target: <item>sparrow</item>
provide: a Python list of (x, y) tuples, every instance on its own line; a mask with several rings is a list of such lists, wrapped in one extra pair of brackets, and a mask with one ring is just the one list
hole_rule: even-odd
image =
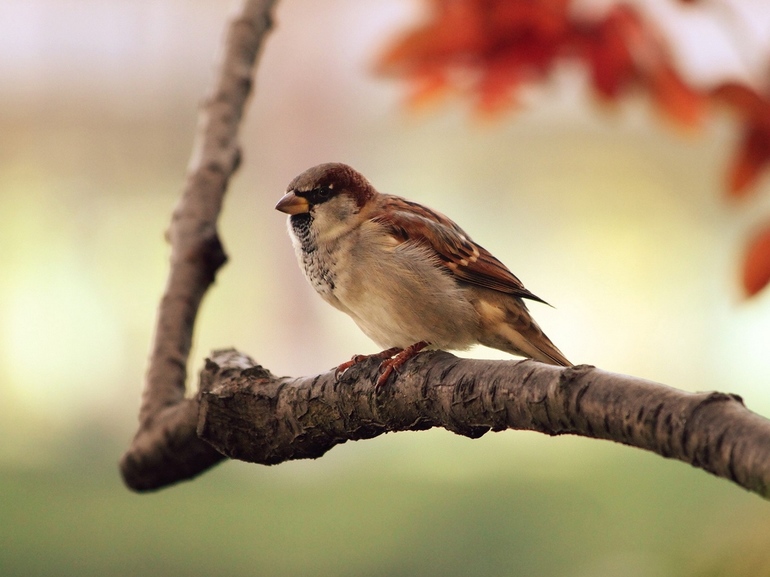
[[(382, 386), (392, 372), (425, 347), (461, 350), (480, 344), (553, 365), (568, 366), (572, 365), (542, 331), (530, 314), (523, 299), (546, 302), (529, 291), (509, 269), (446, 216), (432, 209), (398, 196), (378, 192), (362, 174), (342, 163), (325, 163), (308, 169), (292, 180), (275, 208), (288, 215), (288, 228), (299, 264), (309, 282), (325, 301), (350, 316), (362, 331), (385, 351), (375, 356), (383, 360), (377, 385)], [(368, 356), (357, 356), (337, 369), (343, 370)]]

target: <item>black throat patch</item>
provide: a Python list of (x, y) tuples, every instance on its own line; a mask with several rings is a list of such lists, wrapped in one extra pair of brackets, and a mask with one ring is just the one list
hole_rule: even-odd
[(325, 297), (331, 296), (335, 288), (335, 279), (331, 269), (330, 255), (324, 250), (319, 250), (315, 233), (312, 227), (313, 218), (310, 213), (301, 213), (290, 217), (292, 231), (302, 248), (302, 263), (306, 276), (315, 290)]
[(294, 235), (300, 242), (302, 247), (306, 253), (310, 253), (316, 251), (316, 244), (314, 236), (311, 229), (312, 219), (313, 221), (312, 215), (309, 213), (302, 213), (290, 216), (290, 221)]

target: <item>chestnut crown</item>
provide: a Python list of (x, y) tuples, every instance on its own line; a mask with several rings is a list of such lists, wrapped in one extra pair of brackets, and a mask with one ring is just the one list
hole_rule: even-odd
[(305, 199), (312, 206), (321, 204), (340, 194), (345, 193), (351, 197), (360, 209), (375, 193), (374, 188), (364, 176), (346, 164), (340, 163), (324, 163), (308, 169), (293, 179), (287, 187), (287, 193), (293, 193), (297, 196)]

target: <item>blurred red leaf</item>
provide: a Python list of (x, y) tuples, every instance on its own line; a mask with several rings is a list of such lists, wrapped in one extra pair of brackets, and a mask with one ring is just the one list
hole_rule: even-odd
[(488, 43), (484, 33), (483, 13), (477, 9), (476, 3), (465, 0), (438, 0), (433, 2), (434, 12), (430, 21), (406, 34), (380, 57), (379, 70), (385, 73), (401, 73), (412, 74), (416, 69), (424, 72), (428, 68), (443, 67), (449, 60), (478, 52)]
[(439, 100), (445, 93), (448, 87), (448, 82), (446, 76), (440, 73), (433, 72), (422, 75), (415, 75), (415, 80), (413, 81), (412, 90), (408, 98), (408, 103), (411, 108), (421, 108)]
[(744, 197), (756, 182), (760, 173), (770, 162), (770, 101), (750, 87), (732, 82), (722, 84), (713, 90), (710, 95), (715, 101), (725, 104), (744, 121), (743, 135), (738, 149), (735, 153), (728, 175), (728, 195), (738, 198)]
[(758, 119), (765, 118), (770, 122), (768, 101), (751, 88), (745, 85), (738, 84), (734, 82), (727, 82), (718, 86), (711, 91), (711, 95), (714, 100), (726, 104), (743, 116), (747, 118), (754, 118)]
[(746, 295), (750, 297), (755, 295), (770, 283), (770, 226), (767, 226), (757, 235), (752, 239), (747, 248), (744, 261), (743, 274), (743, 285)]
[(556, 40), (563, 35), (569, 25), (567, 15), (569, 0), (509, 0), (505, 1), (486, 0), (484, 9), (488, 10), (488, 17), (494, 37), (501, 38), (530, 34), (535, 37)]
[(509, 61), (517, 58), (514, 53), (509, 56), (504, 54), (488, 65), (479, 79), (477, 89), (478, 94), (477, 109), (483, 115), (495, 115), (513, 106), (515, 99), (514, 94), (518, 79), (515, 71), (519, 65)]
[(512, 106), (515, 101), (515, 90), (523, 81), (539, 79), (548, 72), (565, 41), (568, 28), (567, 11), (568, 0), (434, 0), (431, 5), (433, 9), (429, 21), (409, 32), (393, 45), (380, 59), (378, 68), (381, 72), (400, 75), (418, 85), (416, 100), (421, 101), (424, 95), (430, 96), (434, 87), (446, 88), (452, 86), (468, 91), (475, 96), (478, 109), (484, 113), (496, 112)]
[(591, 73), (594, 86), (601, 97), (608, 99), (614, 99), (618, 97), (621, 89), (628, 85), (635, 75), (634, 63), (626, 40), (625, 27), (621, 21), (625, 17), (617, 10), (612, 10), (607, 17), (595, 26), (587, 30), (585, 35), (588, 43), (587, 58)]
[(742, 139), (741, 144), (735, 155), (729, 172), (728, 191), (730, 196), (738, 198), (745, 196), (752, 186), (757, 180), (761, 171), (770, 163), (770, 129), (766, 126), (749, 123)]
[(653, 97), (662, 112), (672, 119), (687, 127), (697, 127), (702, 119), (707, 100), (705, 96), (688, 86), (676, 72), (669, 65), (663, 65), (651, 75), (650, 86)]
[[(613, 7), (599, 26), (604, 42), (598, 45), (598, 54), (594, 55), (594, 82), (597, 89), (613, 97), (606, 89), (620, 88), (634, 80), (638, 86), (647, 90), (660, 111), (669, 118), (687, 127), (697, 126), (702, 118), (706, 102), (706, 97), (686, 84), (674, 67), (665, 40), (630, 6), (621, 4)], [(607, 83), (614, 81), (615, 85)]]

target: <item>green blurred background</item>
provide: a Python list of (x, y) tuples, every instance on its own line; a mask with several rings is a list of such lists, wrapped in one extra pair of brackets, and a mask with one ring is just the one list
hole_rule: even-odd
[[(442, 431), (392, 435), (339, 447), (318, 461), (289, 463), (270, 468), (227, 462), (193, 481), (149, 495), (134, 495), (121, 484), (116, 463), (135, 430), (142, 380), (169, 252), (162, 236), (183, 182), (200, 100), (210, 87), (230, 4), (208, 1), (3, 0), (0, 4), (0, 260), (0, 576), (246, 575), (434, 575), (665, 576), (770, 575), (770, 503), (683, 464), (610, 443), (506, 431), (473, 441)], [(754, 198), (737, 206), (723, 200), (724, 174), (737, 134), (730, 118), (716, 117), (697, 135), (683, 135), (666, 127), (644, 101), (631, 99), (610, 112), (599, 107), (587, 92), (583, 71), (565, 65), (548, 84), (525, 92), (522, 111), (483, 125), (474, 121), (466, 103), (455, 102), (418, 116), (403, 110), (404, 86), (371, 74), (378, 52), (420, 13), (417, 0), (283, 0), (277, 10), (277, 27), (267, 43), (243, 133), (244, 165), (230, 187), (220, 225), (230, 262), (221, 272), (199, 316), (190, 370), (196, 374), (210, 349), (235, 345), (278, 374), (310, 374), (328, 369), (353, 355), (377, 350), (348, 319), (322, 302), (302, 279), (275, 203), (291, 178), (316, 162), (344, 161), (364, 172), (380, 190), (405, 195), (449, 214), (555, 308), (531, 305), (540, 324), (570, 359), (696, 391), (716, 389), (739, 393), (753, 411), (770, 416), (770, 292), (743, 303), (738, 290), (738, 261), (748, 232), (770, 216), (768, 180)], [(717, 68), (718, 43), (705, 41), (698, 49)], [(467, 355), (503, 359), (504, 353), (478, 348)]]

